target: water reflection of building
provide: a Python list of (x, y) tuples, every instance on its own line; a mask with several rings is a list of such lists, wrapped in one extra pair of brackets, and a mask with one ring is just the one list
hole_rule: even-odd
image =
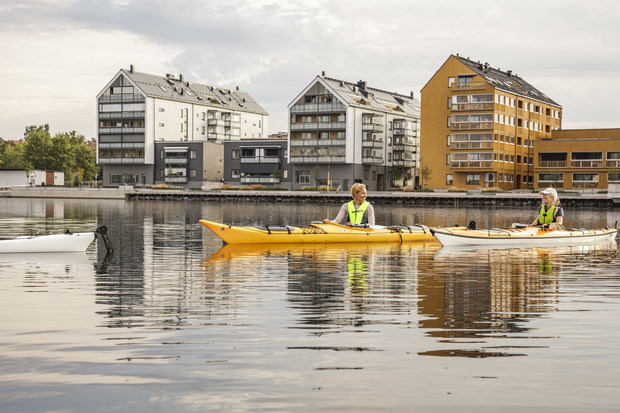
[(161, 203), (144, 203), (120, 201), (110, 201), (102, 205), (98, 214), (100, 222), (107, 225), (109, 237), (114, 245), (115, 251), (113, 255), (106, 257), (106, 252), (100, 245), (98, 252), (98, 265), (96, 283), (98, 303), (107, 306), (101, 311), (109, 320), (104, 324), (109, 327), (127, 327), (145, 323), (145, 317), (157, 320), (170, 312), (181, 314), (185, 311), (178, 308), (185, 307), (184, 299), (188, 293), (187, 289), (195, 288), (192, 278), (192, 272), (199, 267), (202, 250), (202, 228), (196, 224), (200, 218), (201, 212), (199, 208), (178, 208), (173, 215), (169, 207)]
[[(482, 250), (475, 252), (454, 252), (439, 256), (431, 271), (434, 276), (424, 278), (419, 287), (420, 296), (426, 297), (419, 303), (419, 312), (428, 317), (419, 323), (421, 327), (429, 330), (428, 335), (440, 339), (440, 342), (457, 344), (464, 339), (474, 339), (482, 344), (489, 337), (512, 337), (529, 331), (525, 324), (527, 319), (539, 317), (540, 313), (554, 311), (558, 303), (557, 269), (552, 264), (554, 259), (546, 249), (518, 250)], [(474, 349), (468, 344), (469, 349), (434, 350), (419, 353), (424, 355), (480, 357), (518, 355), (513, 353)]]

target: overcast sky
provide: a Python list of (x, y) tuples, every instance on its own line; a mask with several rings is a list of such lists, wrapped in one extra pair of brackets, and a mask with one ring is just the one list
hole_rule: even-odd
[(287, 131), (286, 106), (322, 71), (335, 78), (350, 81), (367, 80), (368, 86), (404, 94), (414, 93), (419, 98), (421, 89), (452, 53), (516, 73), (563, 106), (563, 128), (620, 128), (615, 97), (620, 95), (620, 2), (616, 0), (581, 1), (527, 0), (517, 2), (416, 0), (316, 0), (294, 1), (272, 0), (166, 0), (0, 0), (0, 72), (2, 83), (0, 95), (0, 138), (21, 139), (26, 126), (49, 123), (52, 133), (76, 130), (90, 139), (96, 135), (96, 96), (118, 71), (133, 64), (137, 71), (153, 74), (183, 74), (187, 80), (227, 88), (241, 87), (270, 113), (269, 132)]

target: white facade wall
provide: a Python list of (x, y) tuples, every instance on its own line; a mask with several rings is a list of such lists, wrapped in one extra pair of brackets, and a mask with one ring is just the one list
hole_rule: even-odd
[(18, 186), (23, 186), (28, 184), (28, 180), (26, 175), (25, 170), (0, 170), (0, 186), (2, 187), (20, 185)]

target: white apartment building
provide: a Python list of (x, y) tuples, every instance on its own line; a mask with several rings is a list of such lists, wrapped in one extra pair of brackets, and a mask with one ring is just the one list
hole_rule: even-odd
[(314, 184), (316, 164), (321, 168), (320, 184), (328, 184), (347, 192), (354, 183), (363, 183), (371, 190), (380, 191), (389, 189), (391, 171), (398, 167), (403, 175), (410, 174), (410, 183), (417, 183), (419, 175), (419, 142), (420, 102), (414, 98), (414, 94), (404, 95), (369, 87), (365, 81), (354, 83), (326, 77), (324, 73), (316, 77), (288, 106), (289, 115), (288, 156), (292, 169), (294, 189)]
[[(166, 150), (166, 142), (173, 143), (174, 154), (178, 153), (179, 142), (205, 142), (220, 143), (224, 141), (268, 137), (268, 114), (247, 92), (200, 84), (169, 74), (161, 76), (136, 72), (132, 64), (129, 70), (121, 69), (110, 81), (97, 96), (97, 121), (98, 125), (97, 144), (97, 162), (103, 164), (103, 186), (116, 186), (122, 183), (150, 185), (163, 180), (155, 168), (156, 163), (174, 166), (175, 182), (190, 185), (190, 180), (196, 181), (190, 186), (200, 186), (200, 182), (216, 180), (220, 175), (209, 176), (207, 167), (201, 163), (208, 163), (211, 152), (217, 152), (215, 162), (220, 162), (223, 152), (204, 149), (208, 146), (192, 144), (192, 149), (200, 152), (193, 155), (195, 165), (191, 165), (190, 157), (175, 157), (168, 162), (165, 154), (173, 150)], [(196, 170), (205, 172), (196, 174)]]

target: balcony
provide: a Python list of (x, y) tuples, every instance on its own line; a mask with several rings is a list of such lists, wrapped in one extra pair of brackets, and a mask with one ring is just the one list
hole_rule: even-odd
[(485, 102), (483, 103), (474, 103), (456, 104), (452, 104), (452, 108), (451, 106), (452, 111), (457, 111), (484, 110), (493, 110), (494, 108), (494, 103), (492, 102)]
[(142, 157), (99, 157), (99, 163), (104, 163), (108, 164), (115, 163), (144, 163), (146, 158)]
[(110, 127), (104, 128), (100, 127), (99, 129), (99, 133), (144, 133), (146, 128), (142, 127)]
[(259, 156), (256, 156), (252, 157), (242, 157), (241, 159), (241, 163), (274, 163), (279, 164), (280, 162), (280, 157), (275, 157), (265, 156), (261, 157)]
[(362, 142), (362, 147), (365, 148), (383, 148), (383, 140), (379, 139), (363, 139)]
[(240, 183), (279, 183), (280, 181), (281, 180), (271, 177), (244, 177), (240, 178)]
[(395, 128), (393, 131), (393, 135), (396, 136), (416, 137), (417, 137), (417, 130), (408, 129), (400, 128)]
[(208, 140), (226, 141), (224, 140), (241, 140), (240, 136), (234, 136), (230, 134), (207, 133)]
[(538, 167), (541, 168), (565, 168), (566, 166), (566, 161), (539, 161), (538, 163)]
[(188, 162), (188, 158), (186, 157), (167, 157), (163, 160), (167, 164), (187, 164)]
[(310, 104), (295, 105), (291, 108), (290, 113), (319, 113), (338, 112), (342, 112), (346, 111), (346, 105), (339, 103), (314, 103)]
[(618, 168), (620, 167), (620, 160), (607, 160), (606, 163), (606, 167), (611, 168), (613, 167)]
[(574, 189), (593, 189), (598, 188), (598, 182), (594, 181), (582, 182), (576, 182), (574, 180), (572, 185)]
[(486, 87), (486, 82), (456, 82), (452, 84), (451, 89), (452, 91), (463, 90), (474, 90), (485, 89)]
[(99, 119), (118, 119), (127, 118), (125, 119), (134, 118), (145, 118), (145, 111), (135, 111), (133, 112), (99, 112)]
[(188, 177), (186, 176), (176, 176), (172, 177), (165, 177), (165, 182), (168, 183), (187, 183), (188, 181)]
[(453, 130), (465, 130), (472, 129), (476, 130), (487, 129), (494, 129), (493, 122), (465, 122), (463, 123), (452, 123), (451, 128)]
[(333, 122), (311, 122), (291, 123), (290, 127), (291, 131), (306, 130), (324, 130), (335, 129), (342, 130), (346, 128), (346, 122), (342, 121), (337, 121)]
[(603, 167), (603, 160), (592, 160), (576, 161), (572, 160), (571, 163), (571, 167), (574, 168), (598, 168)]
[(211, 126), (224, 126), (226, 125), (226, 121), (223, 119), (215, 119), (211, 118), (207, 120), (208, 125)]
[(345, 163), (345, 156), (291, 156), (290, 163), (316, 163), (314, 164), (321, 163)]
[(402, 152), (411, 153), (415, 153), (417, 148), (415, 146), (405, 145), (401, 145), (395, 144), (393, 147), (393, 151), (396, 152)]
[(240, 128), (241, 126), (241, 122), (237, 122), (228, 120), (224, 120), (224, 127), (227, 128), (233, 127), (236, 128)]
[(383, 164), (384, 162), (382, 157), (378, 156), (363, 156), (362, 159), (362, 163), (365, 164)]
[(296, 146), (321, 146), (319, 147), (326, 146), (346, 146), (346, 140), (344, 139), (291, 139), (290, 142), (291, 147)]
[(415, 167), (416, 163), (414, 160), (393, 160), (392, 162), (393, 166), (410, 167)]
[(383, 132), (384, 128), (385, 127), (381, 124), (373, 123), (362, 123), (362, 131), (365, 132), (371, 132), (378, 133)]
[(452, 161), (450, 166), (454, 169), (461, 169), (465, 168), (474, 169), (488, 168), (492, 168), (492, 161)]

